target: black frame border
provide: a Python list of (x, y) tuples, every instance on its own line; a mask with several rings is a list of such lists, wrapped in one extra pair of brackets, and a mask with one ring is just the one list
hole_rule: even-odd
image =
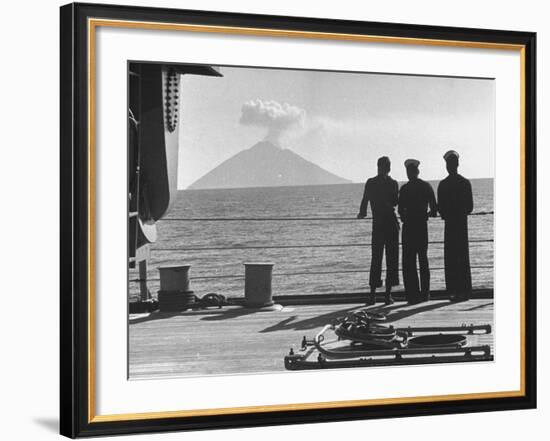
[[(71, 438), (90, 436), (273, 425), (460, 413), (536, 408), (536, 403), (536, 128), (536, 33), (511, 31), (341, 20), (141, 7), (74, 3), (60, 7), (60, 433)], [(525, 396), (518, 396), (355, 407), (215, 415), (101, 422), (88, 421), (88, 228), (88, 59), (87, 22), (88, 18), (195, 24), (205, 25), (336, 33), (524, 45), (525, 54), (525, 257), (525, 361)]]

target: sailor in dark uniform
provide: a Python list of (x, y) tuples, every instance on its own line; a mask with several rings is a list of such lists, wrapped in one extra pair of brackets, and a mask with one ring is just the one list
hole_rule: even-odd
[(444, 156), (449, 175), (439, 183), (438, 190), (439, 211), (445, 222), (444, 233), (444, 249), (445, 277), (447, 293), (451, 296), (451, 301), (464, 301), (469, 299), (471, 295), (472, 285), (469, 252), (468, 225), (468, 215), (473, 211), (473, 199), (470, 181), (457, 173), (459, 162), (459, 154), (453, 150), (449, 150)]
[[(402, 259), (404, 286), (408, 303), (414, 304), (429, 300), (430, 292), (430, 272), (427, 254), (428, 246), (428, 217), (435, 217), (437, 213), (437, 207), (434, 192), (430, 184), (418, 178), (420, 161), (413, 159), (407, 159), (405, 165), (409, 181), (401, 187), (399, 194), (398, 212), (403, 223), (402, 238)], [(417, 258), (419, 263), (420, 277), (420, 285), (417, 270)]]
[(398, 183), (389, 176), (391, 165), (389, 158), (384, 156), (378, 159), (377, 165), (378, 169), (378, 175), (367, 180), (359, 212), (356, 218), (361, 219), (366, 217), (368, 203), (370, 202), (373, 219), (372, 226), (371, 251), (371, 263), (369, 280), (370, 294), (366, 302), (369, 306), (376, 302), (375, 296), (377, 288), (382, 286), (381, 272), (382, 268), (382, 260), (385, 248), (386, 258), (385, 301), (387, 305), (394, 303), (391, 294), (392, 286), (399, 285), (398, 266), (398, 238), (399, 226), (395, 211), (398, 200)]

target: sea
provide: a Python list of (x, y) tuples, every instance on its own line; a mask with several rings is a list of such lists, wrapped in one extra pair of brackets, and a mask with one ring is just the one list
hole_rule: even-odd
[[(190, 264), (191, 289), (200, 297), (208, 293), (217, 293), (229, 297), (244, 297), (244, 262), (269, 262), (274, 263), (272, 289), (274, 295), (331, 294), (365, 292), (368, 288), (368, 273), (370, 262), (371, 221), (356, 219), (365, 184), (339, 184), (332, 185), (202, 190), (180, 190), (169, 213), (157, 223), (158, 239), (151, 247), (151, 257), (148, 263), (148, 287), (155, 298), (160, 287), (158, 267), (185, 264)], [(469, 216), (470, 256), (474, 288), (493, 288), (493, 179), (472, 179), (475, 215)], [(429, 260), (431, 271), (431, 289), (444, 289), (443, 236), (443, 220), (433, 217), (429, 222)], [(138, 272), (132, 268), (129, 272), (129, 291), (131, 298), (139, 293)], [(433, 188), (437, 190), (438, 181), (429, 181)]]

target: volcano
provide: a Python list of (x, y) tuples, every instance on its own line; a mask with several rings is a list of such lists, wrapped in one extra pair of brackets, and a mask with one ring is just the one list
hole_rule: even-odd
[(268, 141), (261, 141), (250, 148), (240, 152), (222, 163), (190, 185), (187, 189), (219, 189), (257, 187), (294, 186), (344, 184), (352, 182), (327, 171), (290, 150), (281, 148)]

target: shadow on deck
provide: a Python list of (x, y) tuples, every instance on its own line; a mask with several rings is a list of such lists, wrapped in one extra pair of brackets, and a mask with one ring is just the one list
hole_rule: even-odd
[[(147, 315), (130, 316), (129, 337), (129, 378), (157, 378), (161, 377), (284, 371), (284, 356), (291, 347), (297, 348), (304, 336), (311, 338), (325, 325), (339, 320), (356, 310), (367, 310), (387, 313), (387, 322), (400, 327), (415, 326), (459, 326), (463, 324), (493, 324), (493, 300), (485, 298), (472, 300), (462, 303), (452, 303), (447, 300), (436, 300), (414, 305), (399, 301), (390, 306), (378, 305), (366, 308), (362, 302), (351, 304), (314, 304), (288, 305), (277, 311), (269, 311), (232, 306), (174, 313), (155, 312)], [(493, 335), (478, 336), (480, 344), (493, 345)]]
[[(297, 320), (298, 316), (289, 317), (274, 325), (259, 331), (263, 333), (287, 330), (307, 330), (319, 328), (326, 324), (343, 319), (350, 313), (362, 307), (351, 307), (302, 320)], [(406, 304), (369, 308), (368, 311), (387, 313), (387, 323), (403, 319), (410, 316), (440, 308), (444, 306), (449, 305), (449, 301), (438, 301), (440, 302), (415, 305), (410, 307)]]

